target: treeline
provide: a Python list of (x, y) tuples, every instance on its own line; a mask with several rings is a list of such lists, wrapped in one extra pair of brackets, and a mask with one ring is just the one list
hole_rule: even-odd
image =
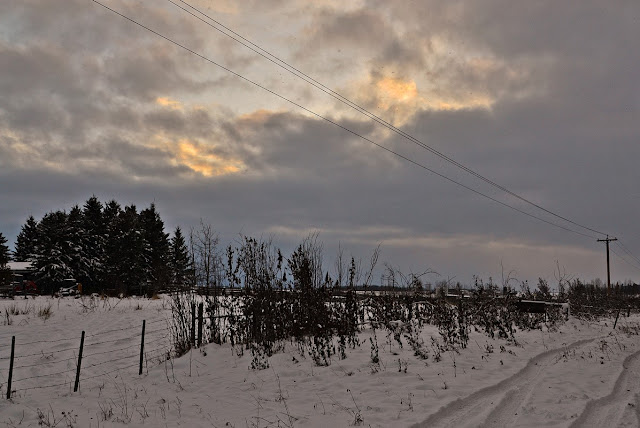
[(0, 287), (10, 285), (12, 277), (10, 269), (7, 265), (10, 260), (10, 253), (9, 249), (7, 245), (7, 240), (1, 232), (0, 235)]
[(188, 248), (181, 230), (178, 226), (171, 237), (165, 232), (164, 223), (154, 204), (139, 212), (134, 204), (123, 207), (116, 201), (112, 200), (104, 204), (95, 195), (86, 201), (82, 207), (74, 206), (69, 212), (57, 210), (46, 214), (38, 221), (31, 215), (22, 227), (14, 245), (13, 261), (27, 261), (32, 263), (36, 282), (42, 293), (53, 293), (67, 278), (73, 278), (83, 286), (83, 292), (120, 293), (127, 295), (151, 295), (167, 288), (189, 285), (193, 277)]

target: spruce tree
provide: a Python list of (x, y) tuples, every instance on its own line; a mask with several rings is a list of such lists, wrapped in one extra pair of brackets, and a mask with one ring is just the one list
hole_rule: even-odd
[(116, 289), (125, 294), (144, 294), (146, 291), (146, 277), (145, 272), (147, 264), (145, 257), (145, 241), (143, 237), (137, 212), (135, 205), (130, 205), (120, 212), (116, 221), (114, 230), (115, 236), (115, 241), (118, 253), (114, 255), (115, 263), (115, 269), (116, 277), (115, 281)]
[(86, 253), (87, 241), (87, 234), (84, 228), (83, 213), (77, 205), (71, 209), (68, 215), (65, 230), (66, 240), (68, 243), (70, 252), (69, 257), (70, 261), (69, 264), (73, 277), (78, 281), (83, 282), (88, 278), (89, 272), (89, 264)]
[(87, 260), (87, 274), (86, 278), (79, 279), (83, 284), (85, 290), (92, 292), (100, 290), (102, 281), (104, 280), (105, 256), (105, 246), (107, 235), (107, 230), (104, 219), (102, 203), (94, 195), (85, 202), (83, 209), (83, 226), (86, 233), (85, 252)]
[(193, 283), (193, 268), (187, 245), (181, 230), (178, 225), (171, 240), (170, 257), (170, 263), (172, 278), (172, 286), (181, 289)]
[(38, 225), (38, 244), (36, 250), (36, 256), (33, 262), (35, 269), (35, 277), (40, 289), (45, 293), (51, 293), (57, 291), (64, 279), (74, 276), (71, 268), (73, 251), (71, 243), (68, 238), (67, 227), (67, 214), (62, 211), (57, 211), (46, 214), (42, 219)]
[(20, 262), (24, 262), (31, 261), (35, 258), (38, 241), (38, 222), (30, 215), (26, 222), (22, 227), (20, 232), (18, 235), (15, 243), (14, 260)]
[(156, 211), (155, 204), (151, 204), (150, 207), (140, 212), (139, 216), (141, 229), (144, 242), (144, 247), (146, 267), (145, 272), (147, 281), (150, 287), (147, 293), (151, 295), (155, 294), (159, 290), (166, 289), (171, 281), (171, 272), (169, 264), (169, 256), (170, 252), (169, 235), (164, 232), (164, 224), (158, 212)]
[(120, 234), (119, 227), (119, 217), (122, 212), (120, 204), (114, 200), (110, 200), (105, 206), (103, 212), (103, 226), (105, 230), (103, 264), (101, 272), (100, 286), (102, 292), (111, 289), (120, 289), (123, 293), (122, 286), (119, 284), (118, 271), (121, 255), (119, 245), (119, 238)]
[(7, 241), (1, 232), (0, 234), (0, 286), (10, 285), (12, 281), (12, 275), (8, 264), (10, 260), (10, 252), (8, 246), (6, 245)]

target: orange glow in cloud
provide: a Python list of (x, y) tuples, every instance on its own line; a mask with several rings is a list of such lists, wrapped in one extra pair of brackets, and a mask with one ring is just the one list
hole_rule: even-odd
[(176, 157), (176, 162), (189, 168), (195, 172), (207, 177), (218, 176), (240, 172), (245, 167), (241, 161), (234, 159), (225, 159), (217, 155), (207, 152), (197, 145), (185, 139), (178, 141)]
[(386, 77), (377, 82), (377, 86), (383, 96), (393, 99), (393, 100), (402, 102), (411, 100), (417, 97), (418, 94), (416, 82), (412, 81), (406, 81), (396, 78)]
[(182, 109), (183, 106), (181, 102), (172, 99), (168, 97), (159, 97), (157, 98), (156, 99), (156, 104), (169, 108), (169, 109), (178, 110)]
[(487, 96), (472, 96), (465, 99), (459, 101), (457, 100), (450, 100), (446, 101), (442, 100), (438, 101), (436, 107), (439, 110), (457, 110), (475, 108), (481, 108), (488, 109), (492, 107), (493, 100)]
[(252, 112), (240, 115), (238, 119), (242, 121), (254, 123), (264, 123), (277, 112), (269, 110), (263, 109), (258, 110)]
[[(377, 82), (377, 87), (382, 98), (380, 106), (387, 109), (395, 105), (393, 103), (403, 103), (407, 106), (416, 103), (425, 107), (437, 110), (457, 110), (471, 108), (490, 108), (494, 101), (490, 97), (483, 95), (468, 95), (461, 97), (444, 97), (441, 95), (431, 95), (426, 99), (420, 96), (418, 92), (416, 83), (411, 80), (406, 81), (398, 78), (385, 77)], [(477, 67), (490, 67), (490, 64), (486, 62), (478, 62)]]

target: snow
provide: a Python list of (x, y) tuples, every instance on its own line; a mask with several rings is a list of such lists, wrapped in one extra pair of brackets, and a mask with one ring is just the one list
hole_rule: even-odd
[(33, 269), (33, 266), (31, 262), (8, 262), (7, 265), (8, 268), (13, 271), (18, 271), (29, 270)]
[[(571, 318), (556, 330), (518, 331), (516, 345), (472, 331), (467, 349), (443, 352), (440, 361), (418, 359), (405, 341), (402, 349), (387, 330), (376, 330), (380, 364), (371, 363), (370, 328), (360, 334), (360, 347), (348, 349), (346, 360), (334, 355), (328, 367), (317, 367), (309, 356), (301, 355), (295, 344), (287, 343), (283, 351), (269, 358), (269, 369), (250, 370), (252, 356), (248, 350), (241, 355), (232, 346), (211, 344), (177, 359), (163, 359), (169, 344), (168, 321), (172, 317), (168, 300), (128, 299), (55, 298), (41, 297), (0, 301), (3, 320), (0, 324), (0, 424), (7, 426), (60, 426), (93, 427), (132, 426), (239, 427), (414, 426), (425, 427), (518, 426), (522, 427), (617, 426), (638, 426), (640, 422), (640, 316), (621, 317), (614, 331), (612, 319), (590, 322)], [(11, 337), (16, 339), (12, 400), (5, 400)], [(86, 332), (79, 391), (73, 392), (78, 351), (82, 330)], [(145, 362), (142, 376), (138, 375), (139, 351), (142, 320), (146, 320)], [(427, 348), (431, 351), (432, 338), (439, 339), (437, 328), (426, 326), (421, 332)]]

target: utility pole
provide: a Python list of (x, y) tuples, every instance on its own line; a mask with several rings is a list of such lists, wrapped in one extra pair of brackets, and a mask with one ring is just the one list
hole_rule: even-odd
[(607, 260), (607, 287), (608, 293), (610, 293), (610, 265), (609, 246), (609, 242), (613, 241), (617, 241), (617, 238), (611, 238), (610, 239), (608, 235), (606, 239), (599, 239), (596, 241), (601, 242), (606, 242)]

